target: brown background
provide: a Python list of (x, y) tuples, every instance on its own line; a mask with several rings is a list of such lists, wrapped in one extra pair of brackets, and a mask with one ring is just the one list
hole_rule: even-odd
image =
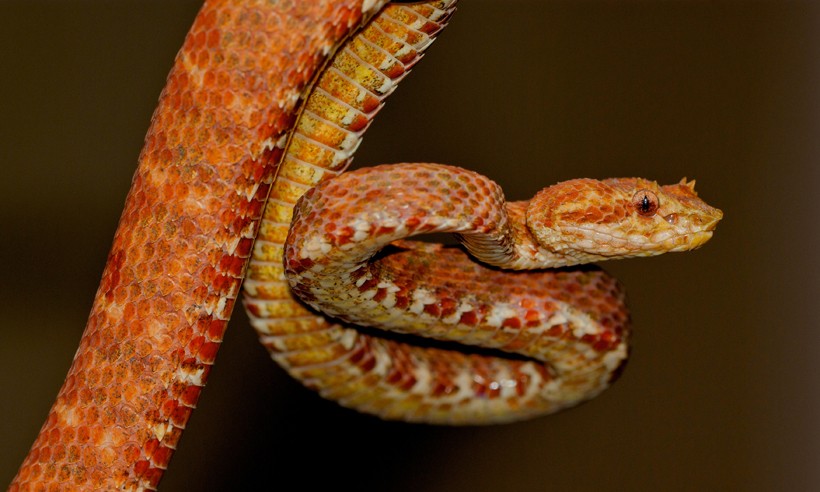
[[(338, 408), (298, 386), (267, 358), (241, 310), (237, 311), (211, 379), (164, 482), (165, 490), (221, 490), (278, 486), (286, 476), (318, 488), (349, 484), (361, 490), (816, 490), (820, 485), (820, 397), (818, 295), (817, 159), (820, 155), (820, 9), (809, 3), (757, 2), (545, 2), (465, 0), (447, 32), (386, 108), (364, 142), (356, 163), (428, 160), (464, 165), (497, 179), (512, 198), (524, 198), (552, 181), (583, 176), (641, 175), (667, 182), (694, 176), (702, 196), (727, 214), (712, 242), (696, 253), (607, 265), (629, 288), (636, 327), (633, 357), (622, 379), (601, 397), (572, 411), (523, 423), (485, 428), (440, 428), (387, 423)], [(0, 312), (0, 484), (8, 482), (33, 439), (67, 370), (84, 324), (148, 122), (166, 73), (197, 8), (197, 1), (3, 1), (0, 16)]]

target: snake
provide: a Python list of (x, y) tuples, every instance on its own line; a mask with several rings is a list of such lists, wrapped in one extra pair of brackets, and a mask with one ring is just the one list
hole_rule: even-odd
[[(547, 187), (527, 201), (506, 202), (501, 188), (488, 178), (458, 167), (418, 163), (368, 167), (323, 182), (306, 192), (297, 202), (284, 253), (286, 276), (293, 293), (312, 308), (344, 322), (489, 349), (525, 357), (513, 360), (493, 354), (466, 354), (458, 351), (390, 345), (396, 341), (364, 341), (370, 352), (347, 365), (359, 367), (352, 396), (329, 397), (384, 418), (451, 424), (473, 424), (503, 422), (551, 413), (594, 397), (609, 386), (628, 357), (629, 318), (623, 289), (614, 278), (597, 268), (566, 268), (595, 261), (645, 256), (696, 249), (710, 239), (722, 213), (699, 199), (690, 180), (664, 186), (641, 178), (575, 179)], [(315, 323), (332, 334), (330, 341), (357, 349), (356, 339), (369, 337), (350, 328), (330, 327), (323, 317)], [(444, 232), (456, 234), (464, 249), (405, 240), (412, 236)], [(335, 383), (319, 391), (340, 392)], [(339, 370), (321, 367), (313, 372)]]
[[(206, 383), (241, 289), (251, 322), (274, 359), (301, 382), (340, 404), (385, 418), (436, 423), (493, 423), (550, 413), (595, 396), (611, 384), (628, 356), (629, 317), (621, 285), (598, 267), (572, 265), (622, 256), (641, 256), (697, 248), (708, 239), (722, 213), (697, 199), (691, 180), (664, 187), (647, 180), (578, 181), (549, 188), (529, 202), (505, 202), (497, 184), (455, 167), (429, 164), (382, 166), (344, 174), (363, 134), (388, 97), (450, 19), (457, 0), (385, 5), (387, 0), (321, 0), (305, 2), (205, 0), (176, 58), (152, 119), (86, 327), (64, 384), (9, 490), (156, 490)], [(456, 232), (465, 249), (406, 240), (408, 236), (437, 231)], [(368, 328), (357, 332), (352, 324), (390, 328), (404, 318), (397, 336), (382, 338)], [(553, 214), (527, 219), (527, 210), (540, 202), (561, 213), (561, 227)], [(583, 250), (549, 238), (557, 230)], [(419, 345), (407, 333), (443, 340)], [(482, 349), (471, 353), (450, 345), (476, 343)], [(578, 197), (606, 197), (590, 207)], [(642, 235), (663, 246), (655, 250), (639, 239)], [(627, 252), (613, 253), (607, 248), (617, 243)], [(631, 219), (613, 228), (616, 215)], [(635, 224), (660, 226), (650, 233)]]

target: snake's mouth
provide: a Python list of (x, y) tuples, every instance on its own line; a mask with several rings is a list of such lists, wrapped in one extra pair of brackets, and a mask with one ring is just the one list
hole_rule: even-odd
[(723, 215), (722, 211), (710, 207), (707, 213), (692, 214), (686, 218), (686, 225), (678, 224), (671, 224), (666, 228), (664, 223), (657, 231), (650, 235), (643, 237), (631, 234), (608, 234), (599, 230), (593, 230), (594, 234), (590, 234), (591, 239), (597, 238), (600, 243), (613, 249), (621, 248), (620, 257), (659, 255), (668, 252), (681, 252), (694, 250), (701, 247), (712, 238), (714, 232)]

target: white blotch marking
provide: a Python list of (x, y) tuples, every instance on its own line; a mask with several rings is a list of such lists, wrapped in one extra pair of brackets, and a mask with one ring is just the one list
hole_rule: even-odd
[(412, 298), (413, 302), (409, 307), (409, 311), (415, 314), (419, 314), (423, 312), (425, 305), (436, 303), (436, 298), (431, 291), (423, 288), (419, 288), (413, 292)]
[(502, 325), (503, 321), (516, 315), (516, 310), (504, 304), (501, 304), (494, 307), (491, 311), (489, 315), (486, 319), (488, 324), (495, 327), (499, 327)]
[(383, 2), (380, 0), (364, 0), (362, 4), (362, 12), (367, 13), (371, 12), (380, 7)]

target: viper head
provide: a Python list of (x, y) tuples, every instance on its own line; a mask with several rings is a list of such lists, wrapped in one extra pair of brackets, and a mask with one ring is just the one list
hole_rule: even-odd
[(650, 256), (668, 252), (686, 251), (698, 248), (711, 238), (714, 229), (722, 217), (722, 212), (700, 200), (694, 188), (695, 182), (684, 179), (677, 184), (660, 186), (655, 182), (639, 178), (615, 178), (606, 180), (578, 179), (564, 182), (542, 190), (531, 201), (528, 208), (527, 225), (540, 244), (546, 249), (573, 257), (591, 259), (601, 259)]

